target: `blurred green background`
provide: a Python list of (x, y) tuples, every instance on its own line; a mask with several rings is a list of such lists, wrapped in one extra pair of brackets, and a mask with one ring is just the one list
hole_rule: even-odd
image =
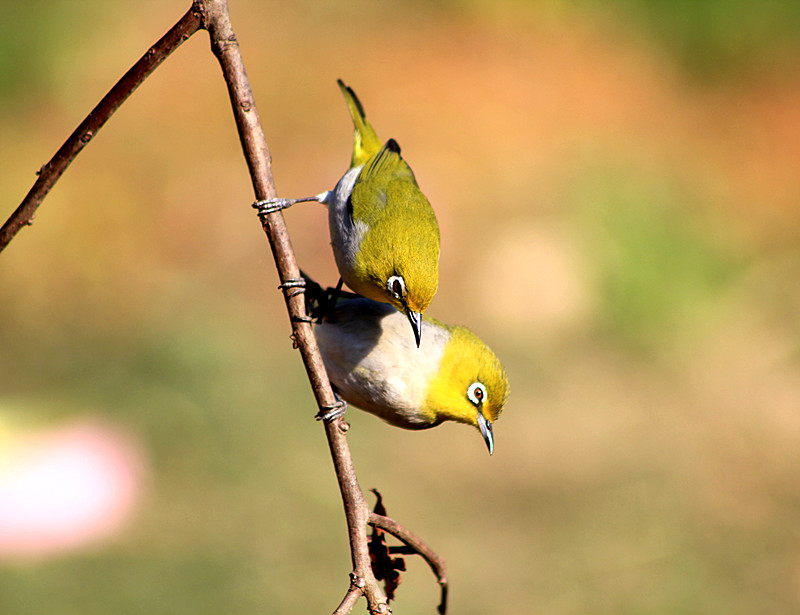
[[(496, 426), (496, 453), (490, 459), (476, 431), (455, 424), (411, 434), (351, 409), (350, 443), (363, 488), (380, 488), (390, 514), (425, 538), (448, 561), (452, 613), (645, 614), (797, 613), (800, 609), (800, 7), (796, 0), (663, 2), (658, 0), (371, 2), (232, 2), (232, 15), (270, 147), (279, 194), (302, 197), (332, 187), (349, 162), (352, 128), (335, 81), (340, 76), (357, 91), (381, 138), (396, 138), (438, 215), (442, 232), (441, 284), (429, 314), (473, 328), (505, 361), (512, 386), (511, 400)], [(0, 421), (9, 433), (42, 430), (86, 417), (100, 418), (137, 442), (146, 468), (136, 507), (122, 530), (105, 542), (53, 557), (0, 560), (0, 612), (9, 615), (44, 613), (331, 613), (346, 590), (350, 566), (343, 515), (325, 441), (299, 357), (295, 351), (266, 240), (250, 205), (253, 195), (218, 67), (202, 32), (189, 41), (137, 91), (73, 164), (27, 227), (0, 257)], [(31, 187), (37, 170), (120, 75), (189, 7), (187, 2), (57, 2), (0, 3), (0, 190), (4, 220)], [(299, 262), (324, 283), (336, 282), (323, 209), (310, 203), (286, 212)], [(438, 589), (423, 562), (411, 560), (393, 610), (397, 613), (434, 613)]]

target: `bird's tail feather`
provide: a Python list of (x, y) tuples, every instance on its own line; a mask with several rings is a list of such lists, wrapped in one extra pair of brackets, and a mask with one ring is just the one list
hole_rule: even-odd
[(337, 82), (345, 98), (354, 126), (354, 146), (351, 166), (358, 166), (363, 164), (373, 155), (380, 150), (383, 145), (378, 137), (376, 132), (366, 117), (362, 104), (352, 89), (340, 79)]

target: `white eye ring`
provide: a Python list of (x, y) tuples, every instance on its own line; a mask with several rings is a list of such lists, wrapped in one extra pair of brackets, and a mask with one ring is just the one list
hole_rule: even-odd
[(486, 388), (481, 382), (475, 382), (470, 385), (467, 391), (467, 397), (474, 405), (479, 406), (483, 404), (487, 396)]
[(394, 275), (388, 278), (387, 283), (387, 289), (389, 293), (398, 299), (404, 298), (406, 293), (405, 282), (402, 276)]

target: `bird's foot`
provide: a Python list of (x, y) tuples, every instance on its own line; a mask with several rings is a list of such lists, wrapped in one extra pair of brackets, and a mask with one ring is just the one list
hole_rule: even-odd
[(332, 421), (344, 415), (347, 408), (347, 403), (340, 398), (338, 394), (334, 393), (337, 401), (332, 405), (322, 407), (319, 412), (315, 416), (316, 420), (321, 420), (327, 423)]
[(264, 216), (290, 207), (293, 203), (291, 199), (279, 198), (272, 198), (274, 199), (259, 200), (252, 203), (252, 207), (256, 209), (259, 216)]
[(257, 210), (259, 216), (263, 217), (272, 213), (286, 209), (297, 203), (302, 202), (315, 201), (319, 200), (317, 196), (294, 199), (280, 198), (275, 198), (255, 201), (251, 206)]
[(281, 283), (278, 287), (280, 290), (289, 291), (286, 295), (292, 297), (305, 292), (306, 280), (303, 278), (289, 278)]

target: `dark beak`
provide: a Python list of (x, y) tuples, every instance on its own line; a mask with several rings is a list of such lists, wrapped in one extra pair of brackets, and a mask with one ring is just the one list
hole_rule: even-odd
[(420, 312), (415, 312), (407, 308), (406, 308), (405, 312), (411, 324), (414, 333), (416, 344), (419, 349), (421, 341), (422, 321)]
[(479, 429), (486, 442), (490, 455), (492, 455), (494, 445), (493, 438), (492, 423), (486, 419), (482, 413), (478, 412), (477, 420)]

